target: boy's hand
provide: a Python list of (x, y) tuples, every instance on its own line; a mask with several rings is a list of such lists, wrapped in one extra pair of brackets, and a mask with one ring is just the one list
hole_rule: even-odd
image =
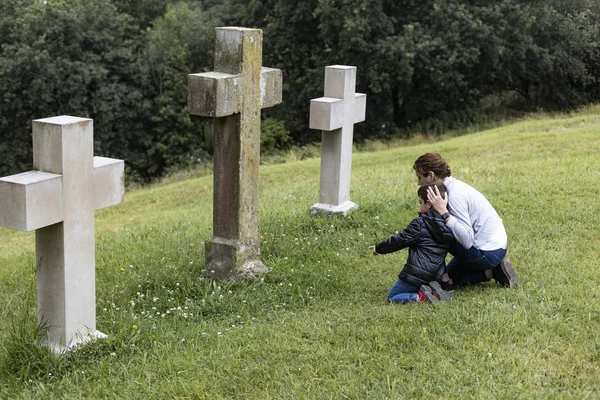
[(439, 214), (443, 214), (448, 212), (447, 207), (448, 201), (447, 192), (444, 197), (441, 196), (437, 186), (430, 186), (427, 190), (427, 197), (429, 202), (432, 206)]
[(376, 251), (376, 247), (374, 246), (369, 246), (369, 250), (371, 251), (373, 255), (378, 255), (378, 253)]

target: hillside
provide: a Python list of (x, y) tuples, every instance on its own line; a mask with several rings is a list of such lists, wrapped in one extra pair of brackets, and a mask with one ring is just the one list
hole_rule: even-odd
[[(437, 142), (353, 155), (351, 199), (361, 207), (347, 219), (309, 217), (307, 209), (318, 200), (319, 159), (261, 167), (260, 222), (262, 260), (272, 270), (262, 278), (248, 282), (215, 282), (200, 278), (204, 260), (204, 240), (212, 235), (212, 176), (207, 176), (128, 192), (122, 205), (96, 213), (98, 329), (111, 337), (61, 359), (54, 359), (35, 343), (35, 234), (0, 230), (0, 303), (6, 305), (0, 309), (0, 398), (356, 398), (594, 398), (600, 396), (600, 307), (598, 198), (600, 177), (600, 106), (570, 115), (545, 115), (516, 122), (499, 128)], [(502, 216), (509, 236), (509, 256), (519, 274), (520, 286), (507, 290), (492, 283), (455, 291), (453, 302), (441, 304), (388, 305), (384, 299), (405, 259), (407, 252), (373, 258), (366, 248), (405, 226), (416, 214), (416, 179), (411, 165), (418, 156), (429, 151), (440, 152), (452, 167), (453, 175), (482, 191)]]

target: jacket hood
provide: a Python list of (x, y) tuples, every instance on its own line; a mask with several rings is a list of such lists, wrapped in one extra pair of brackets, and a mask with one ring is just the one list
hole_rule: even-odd
[(430, 211), (421, 214), (421, 217), (425, 223), (426, 228), (430, 233), (433, 239), (437, 242), (443, 244), (452, 244), (454, 240), (454, 237), (451, 232), (446, 226), (445, 223), (440, 214), (434, 211)]

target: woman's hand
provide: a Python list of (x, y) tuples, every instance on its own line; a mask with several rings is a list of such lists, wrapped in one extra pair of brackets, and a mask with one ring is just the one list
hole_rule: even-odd
[(428, 200), (434, 209), (436, 211), (440, 214), (443, 214), (449, 211), (447, 209), (448, 200), (447, 193), (445, 193), (444, 197), (441, 196), (439, 190), (436, 186), (430, 186), (427, 190), (427, 194)]

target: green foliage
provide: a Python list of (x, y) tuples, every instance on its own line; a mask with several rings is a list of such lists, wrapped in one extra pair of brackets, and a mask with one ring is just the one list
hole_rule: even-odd
[(120, 0), (113, 3), (121, 13), (126, 14), (132, 17), (133, 22), (137, 23), (141, 32), (142, 32), (152, 25), (153, 21), (163, 16), (167, 8), (167, 5), (174, 2), (168, 0)]
[[(67, 0), (32, 1), (3, 0), (0, 9), (0, 176), (31, 169), (31, 120), (63, 114), (94, 118), (96, 152), (100, 155), (125, 159), (129, 178), (148, 183), (171, 172), (209, 163), (212, 152), (212, 120), (190, 117), (187, 111), (187, 74), (213, 70), (215, 26), (244, 26), (264, 29), (263, 65), (283, 70), (283, 104), (262, 111), (265, 122), (264, 155), (281, 146), (303, 146), (320, 141), (320, 132), (307, 129), (310, 99), (322, 96), (324, 66), (338, 64), (358, 66), (357, 90), (368, 95), (366, 121), (355, 126), (355, 142), (411, 135), (415, 130), (431, 135), (505, 115), (510, 110), (528, 111), (537, 109), (568, 110), (600, 99), (600, 7), (597, 1), (485, 0), (311, 0), (300, 2), (285, 0), (208, 0), (184, 1), (150, 0), (99, 1)], [(271, 119), (285, 125), (274, 128)]]
[[(16, 9), (15, 14), (3, 21), (6, 35), (1, 38), (0, 77), (0, 89), (3, 95), (0, 105), (0, 129), (3, 145), (0, 175), (30, 168), (32, 156), (31, 141), (31, 120), (64, 114), (96, 118), (95, 135), (96, 147), (104, 151), (106, 156), (123, 156), (130, 142), (142, 142), (144, 133), (136, 119), (144, 117), (135, 107), (143, 102), (134, 55), (135, 45), (127, 40), (129, 18), (119, 14), (109, 0), (95, 2), (69, 1), (35, 2), (25, 9)], [(135, 157), (128, 158), (128, 162), (135, 162)], [(120, 135), (124, 131), (130, 135)]]
[(189, 168), (198, 163), (204, 163), (212, 151), (212, 140), (208, 139), (212, 126), (211, 122), (207, 120), (194, 124), (187, 110), (187, 78), (188, 74), (207, 69), (212, 63), (212, 55), (214, 44), (214, 22), (204, 13), (198, 13), (190, 9), (186, 3), (181, 2), (174, 5), (169, 5), (164, 16), (156, 20), (147, 35), (147, 47), (144, 59), (147, 63), (154, 102), (154, 111), (151, 118), (156, 144), (156, 153), (155, 170), (152, 175), (161, 175), (166, 171)]
[[(306, 134), (307, 103), (322, 92), (323, 66), (334, 64), (356, 65), (358, 69), (357, 89), (368, 94), (367, 120), (355, 127), (356, 139), (386, 137), (414, 129), (415, 123), (421, 126), (436, 125), (445, 130), (478, 120), (488, 97), (513, 98), (510, 93), (521, 93), (522, 99), (501, 106), (560, 108), (580, 105), (597, 98), (598, 65), (590, 60), (598, 60), (598, 27), (591, 21), (598, 18), (597, 7), (583, 10), (563, 4), (560, 8), (578, 12), (571, 14), (555, 12), (551, 5), (543, 4), (528, 5), (518, 1), (487, 2), (464, 2), (449, 0), (416, 2), (406, 1), (320, 0), (296, 6), (284, 1), (259, 2), (264, 6), (250, 6), (252, 21), (264, 21), (266, 58), (271, 65), (282, 68), (286, 79), (284, 101), (287, 107), (272, 111), (290, 127), (292, 139), (298, 144), (318, 140), (318, 133)], [(297, 45), (290, 49), (295, 36)]]
[(284, 149), (289, 140), (289, 132), (286, 128), (284, 121), (269, 118), (262, 121), (261, 126), (261, 155), (270, 155), (278, 149)]
[(597, 40), (600, 36), (600, 27), (596, 24), (591, 24), (589, 11), (566, 16), (550, 8), (544, 7), (536, 9), (533, 13), (536, 23), (532, 27), (535, 43), (538, 49), (538, 63), (528, 63), (527, 79), (521, 78), (523, 95), (531, 100), (530, 104), (555, 108), (570, 107), (592, 101), (598, 93), (598, 67), (588, 61), (597, 59), (600, 55), (600, 44)]

